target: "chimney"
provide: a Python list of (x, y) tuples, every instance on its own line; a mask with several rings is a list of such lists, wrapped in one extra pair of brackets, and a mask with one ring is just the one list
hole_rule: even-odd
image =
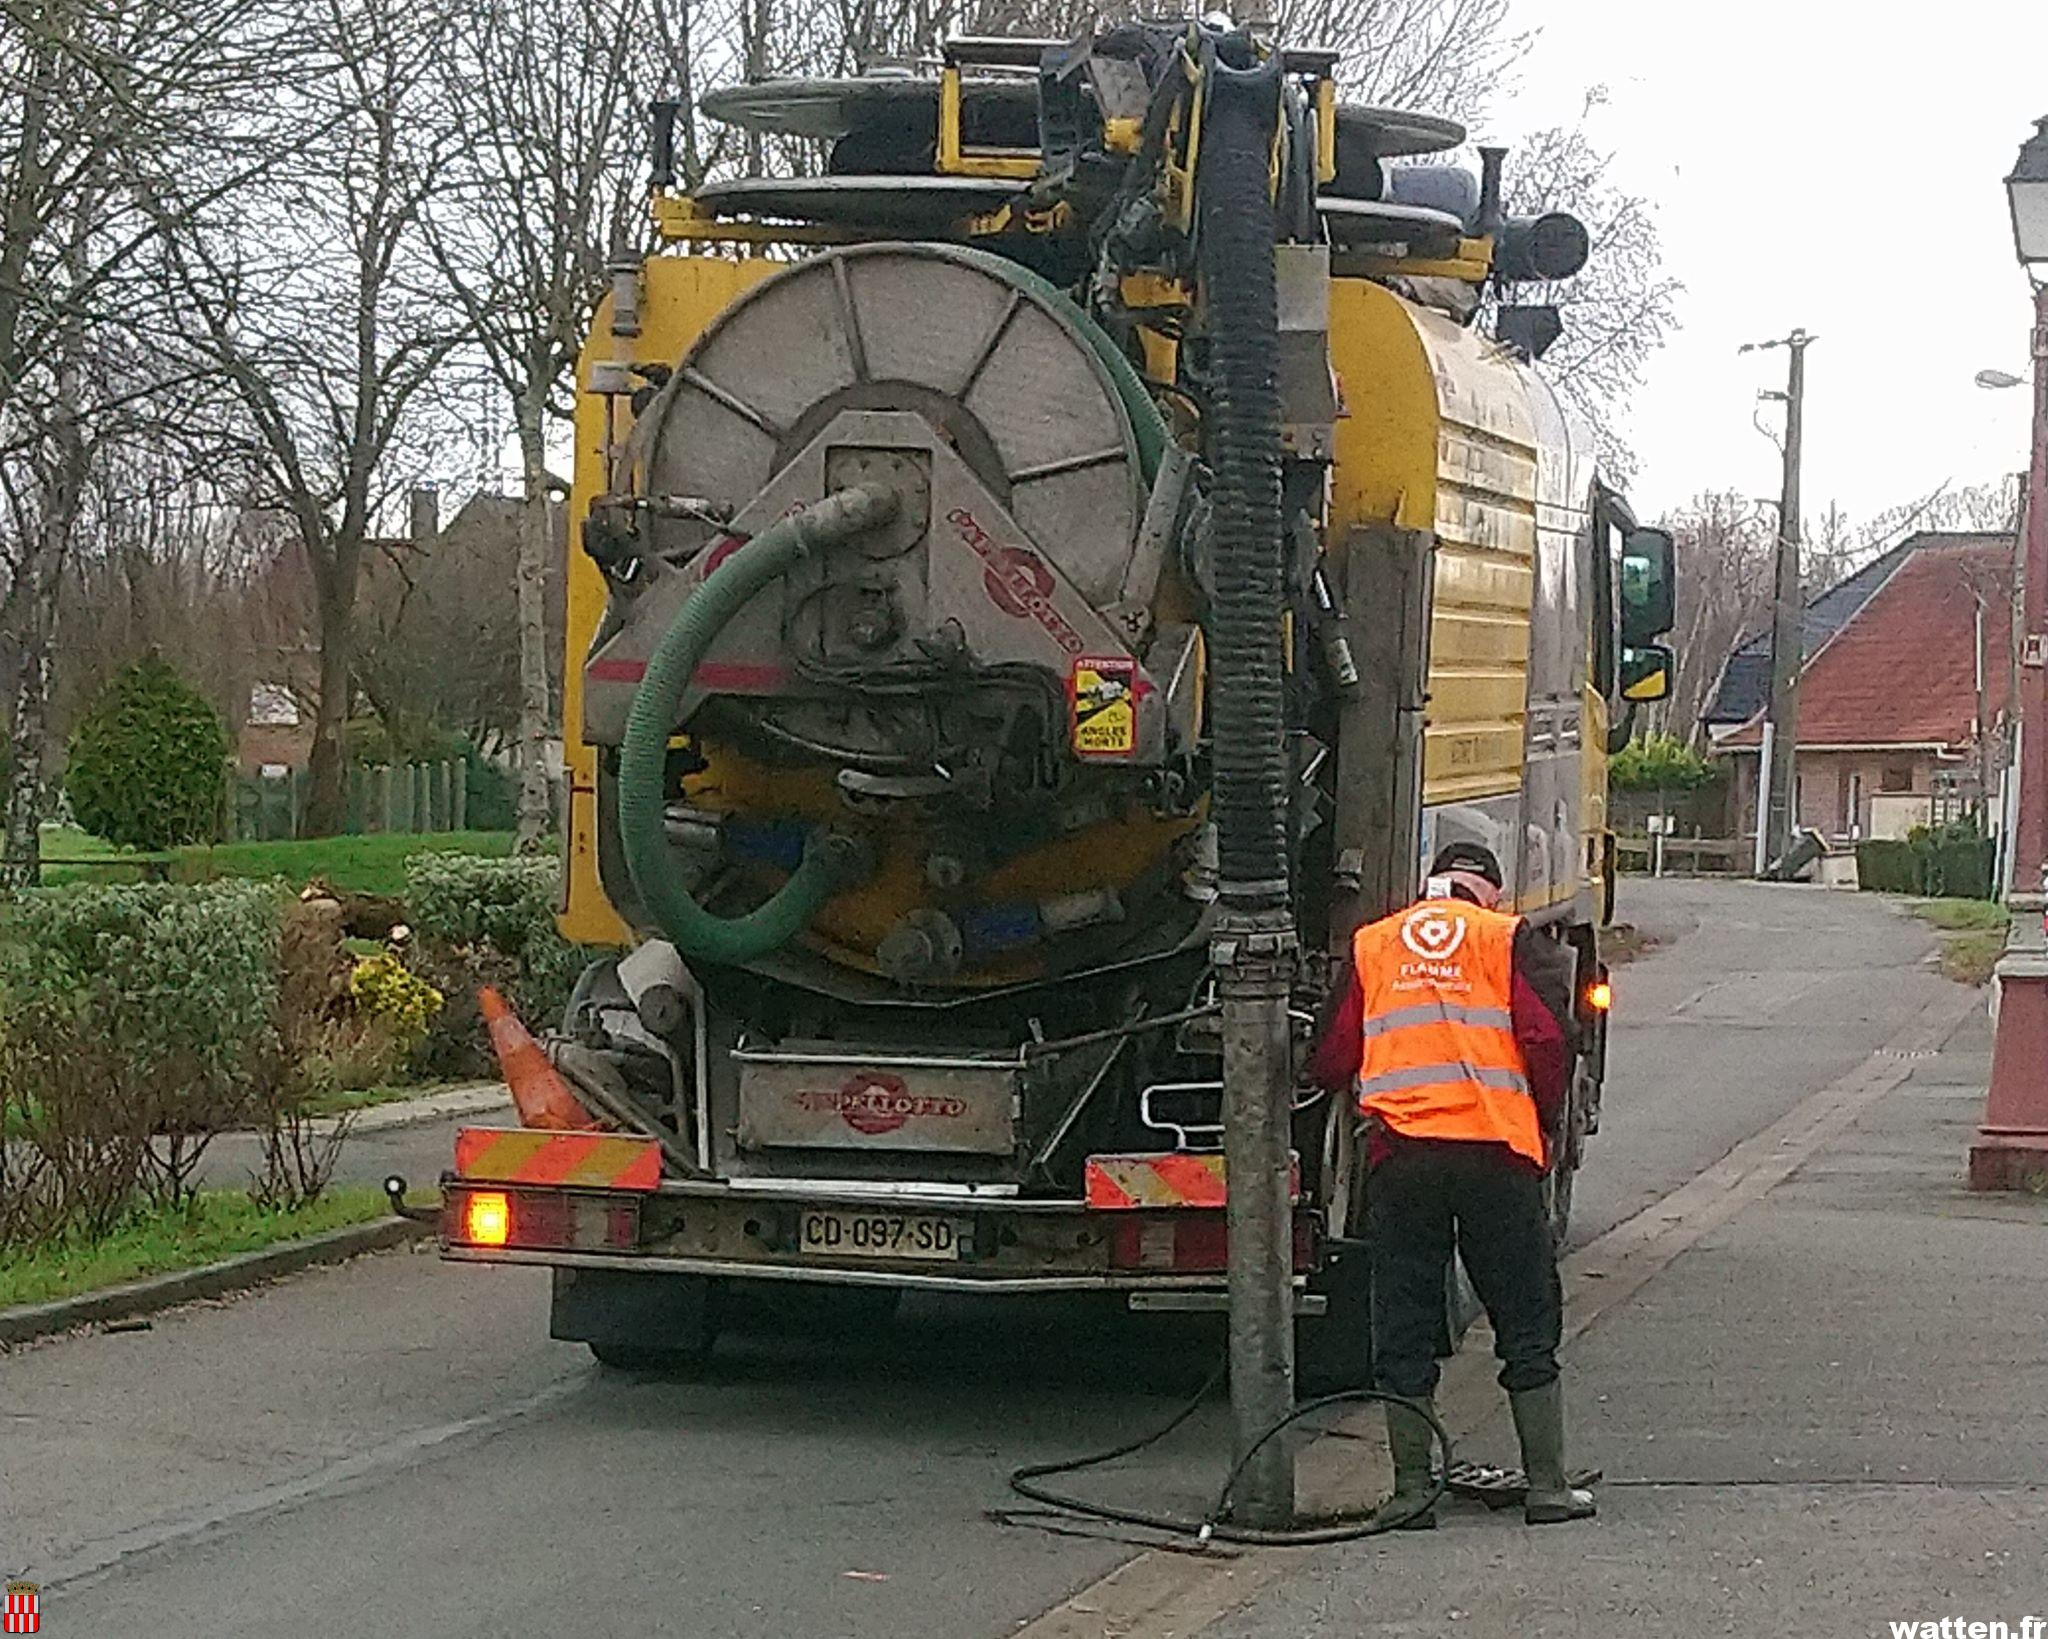
[(439, 512), (438, 489), (431, 484), (412, 487), (409, 497), (409, 537), (416, 546), (430, 546), (437, 540), (439, 532)]

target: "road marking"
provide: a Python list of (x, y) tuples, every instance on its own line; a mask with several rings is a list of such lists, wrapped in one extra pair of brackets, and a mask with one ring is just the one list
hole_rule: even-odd
[(413, 1431), (308, 1474), (229, 1497), (196, 1514), (141, 1526), (92, 1542), (34, 1576), (45, 1595), (75, 1591), (98, 1580), (136, 1556), (197, 1543), (237, 1523), (287, 1510), (314, 1499), (354, 1489), (410, 1465), (428, 1453), (457, 1441), (485, 1437), (588, 1386), (589, 1370), (579, 1369), (531, 1395), (476, 1416)]
[[(1631, 1297), (1686, 1250), (1777, 1186), (1918, 1068), (1916, 1056), (1936, 1051), (1959, 1024), (1983, 1003), (1979, 994), (1958, 987), (1926, 1004), (1907, 1027), (1846, 1074), (1817, 1091), (1705, 1170), (1562, 1260), (1567, 1342)], [(1180, 1553), (1146, 1551), (1017, 1631), (1013, 1639), (1191, 1639), (1302, 1566), (1304, 1550), (1247, 1550), (1231, 1561), (1207, 1561)], [(1501, 1404), (1484, 1324), (1475, 1327), (1456, 1357), (1446, 1363), (1437, 1399), (1439, 1414), (1454, 1438), (1463, 1438), (1489, 1419)], [(1325, 1502), (1333, 1480), (1342, 1477), (1354, 1507), (1360, 1490), (1385, 1488), (1385, 1457), (1376, 1445), (1323, 1437), (1304, 1451), (1299, 1483), (1304, 1498)], [(1376, 1412), (1363, 1408), (1338, 1424), (1336, 1432), (1370, 1439), (1379, 1424)]]

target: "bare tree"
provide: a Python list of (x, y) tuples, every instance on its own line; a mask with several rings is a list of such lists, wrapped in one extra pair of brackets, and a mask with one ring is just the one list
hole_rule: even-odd
[(1866, 547), (1873, 553), (1892, 541), (1918, 530), (2014, 533), (2020, 525), (2023, 485), (2020, 475), (1961, 487), (1947, 482), (1923, 497), (1880, 511), (1864, 529)]
[(395, 514), (412, 479), (431, 464), (439, 426), (427, 412), (437, 370), (462, 337), (461, 321), (432, 293), (435, 281), (424, 238), (424, 212), (445, 182), (460, 136), (435, 102), (438, 82), (429, 69), (448, 24), (432, 6), (393, 0), (314, 0), (305, 23), (323, 71), (279, 104), (278, 125), (293, 139), (288, 155), (262, 188), (223, 211), (187, 210), (194, 229), (166, 238), (165, 272), (176, 299), (165, 344), (218, 383), (244, 462), (247, 504), (290, 517), (313, 582), (319, 641), (319, 679), (303, 826), (308, 835), (331, 834), (346, 821), (345, 730), (352, 700), (356, 601), (364, 557), (380, 521)]
[(0, 5), (0, 146), (8, 155), (0, 192), (0, 472), (12, 527), (0, 532), (0, 569), (16, 648), (0, 887), (35, 881), (39, 866), (39, 826), (49, 754), (49, 710), (61, 582), (77, 540), (92, 454), (165, 379), (164, 361), (131, 343), (146, 308), (143, 261), (160, 235), (178, 224), (143, 201), (152, 176), (192, 169), (196, 154), (210, 153), (212, 187), (232, 192), (249, 175), (250, 157), (219, 148), (214, 126), (250, 87), (260, 61), (270, 85), (287, 76), (272, 0), (5, 0)]
[(634, 222), (645, 202), (641, 111), (664, 79), (644, 0), (509, 0), (463, 14), (443, 39), (442, 96), (473, 141), (424, 215), (430, 251), (497, 383), (511, 401), (521, 461), (521, 543), (518, 562), (519, 762), (518, 846), (535, 847), (553, 821), (545, 754), (552, 719), (546, 646), (545, 595), (554, 542), (550, 521), (550, 492), (561, 485), (547, 465), (551, 430), (573, 411), (573, 370), (613, 256), (640, 236)]
[[(453, 730), (492, 756), (518, 746), (521, 731), (519, 612), (522, 504), (515, 498), (482, 495), (472, 498), (427, 549), (391, 550), (372, 560), (367, 573), (357, 665), (358, 684), (394, 744), (424, 729)], [(545, 618), (551, 689), (559, 686), (564, 620), (565, 506), (550, 505)]]
[[(1336, 74), (1345, 97), (1375, 105), (1426, 112), (1466, 122), (1477, 117), (1506, 84), (1513, 63), (1526, 49), (1531, 36), (1510, 26), (1508, 0), (1284, 0), (1272, 14), (1275, 36), (1290, 43), (1327, 45), (1343, 52)], [(864, 55), (930, 55), (959, 22), (974, 33), (1030, 34), (1062, 39), (1105, 24), (1161, 15), (1158, 7), (1128, 0), (984, 0), (956, 9), (949, 1), (838, 0), (827, 21), (846, 33), (857, 18), (866, 22)]]
[(1603, 100), (1598, 88), (1589, 94), (1579, 123), (1538, 132), (1510, 158), (1504, 202), (1512, 213), (1569, 212), (1586, 223), (1592, 242), (1586, 267), (1569, 281), (1515, 286), (1515, 301), (1556, 305), (1563, 321), (1563, 334), (1543, 359), (1542, 370), (1562, 396), (1593, 425), (1603, 469), (1623, 483), (1634, 474), (1635, 460), (1623, 431), (1628, 403), (1650, 359), (1676, 324), (1681, 282), (1665, 271), (1653, 203), (1614, 184), (1610, 157), (1587, 136), (1585, 117)]
[(1729, 657), (1768, 610), (1772, 590), (1771, 567), (1775, 536), (1770, 510), (1730, 490), (1700, 494), (1677, 513), (1662, 521), (1673, 533), (1681, 564), (1676, 627), (1671, 642), (1680, 660), (1665, 717), (1667, 731), (1689, 741), (1695, 736), (1701, 718), (1719, 686)]

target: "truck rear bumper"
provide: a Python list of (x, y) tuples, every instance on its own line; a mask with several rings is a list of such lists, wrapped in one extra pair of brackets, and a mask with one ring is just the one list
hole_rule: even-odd
[[(442, 1177), (441, 1251), (451, 1261), (540, 1265), (561, 1269), (956, 1292), (1130, 1292), (1218, 1294), (1226, 1289), (1225, 1200), (1219, 1158), (1195, 1153), (1091, 1159), (1085, 1197), (1026, 1197), (1007, 1190), (898, 1181), (805, 1179), (683, 1180), (661, 1176), (653, 1142), (616, 1136), (476, 1129), (458, 1135), (458, 1171)], [(1315, 1267), (1321, 1243), (1319, 1215), (1297, 1204), (1294, 1241), (1297, 1274)]]
[[(1097, 1210), (1077, 1201), (925, 1203), (881, 1211), (823, 1200), (722, 1193), (662, 1195), (528, 1185), (505, 1187), (445, 1178), (439, 1250), (448, 1261), (519, 1264), (685, 1276), (960, 1292), (1222, 1292), (1227, 1285), (1224, 1213), (1219, 1209)], [(1319, 1238), (1316, 1217), (1304, 1209), (1296, 1219), (1297, 1273), (1314, 1267)]]
[(1180, 1274), (1131, 1270), (1034, 1274), (992, 1270), (980, 1273), (948, 1272), (816, 1262), (749, 1261), (648, 1253), (613, 1253), (516, 1249), (489, 1249), (443, 1244), (442, 1258), (456, 1262), (598, 1269), (626, 1272), (853, 1286), (883, 1287), (940, 1292), (1014, 1295), (1101, 1292), (1176, 1291), (1225, 1293), (1227, 1283), (1221, 1273)]

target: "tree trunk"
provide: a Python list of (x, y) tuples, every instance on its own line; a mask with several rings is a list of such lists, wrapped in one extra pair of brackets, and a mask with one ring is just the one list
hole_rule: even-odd
[(48, 734), (47, 713), (58, 577), (47, 569), (52, 556), (63, 550), (49, 539), (65, 527), (53, 518), (44, 520), (34, 551), (34, 584), (25, 602), (21, 629), (18, 686), (10, 748), (11, 762), (6, 803), (4, 847), (0, 847), (0, 887), (10, 891), (39, 883), (43, 778)]
[(550, 829), (553, 815), (546, 756), (551, 727), (547, 661), (546, 604), (547, 575), (553, 547), (549, 491), (542, 428), (544, 404), (530, 395), (517, 405), (523, 481), (517, 572), (517, 600), (520, 690), (520, 736), (516, 847), (520, 853), (536, 850)]
[(56, 401), (48, 424), (47, 464), (39, 475), (37, 528), (21, 571), (27, 592), (21, 603), (17, 690), (4, 824), (4, 843), (0, 843), (0, 889), (13, 890), (38, 884), (40, 877), (40, 826), (44, 810), (44, 774), (48, 759), (50, 677), (63, 573), (69, 559), (85, 485), (87, 456), (82, 418), (81, 339), (72, 320), (58, 361)]
[(313, 566), (320, 641), (318, 696), (308, 770), (306, 802), (300, 818), (300, 834), (309, 838), (338, 835), (346, 826), (346, 728), (350, 713), (353, 661), (354, 579), (312, 540), (305, 547)]

